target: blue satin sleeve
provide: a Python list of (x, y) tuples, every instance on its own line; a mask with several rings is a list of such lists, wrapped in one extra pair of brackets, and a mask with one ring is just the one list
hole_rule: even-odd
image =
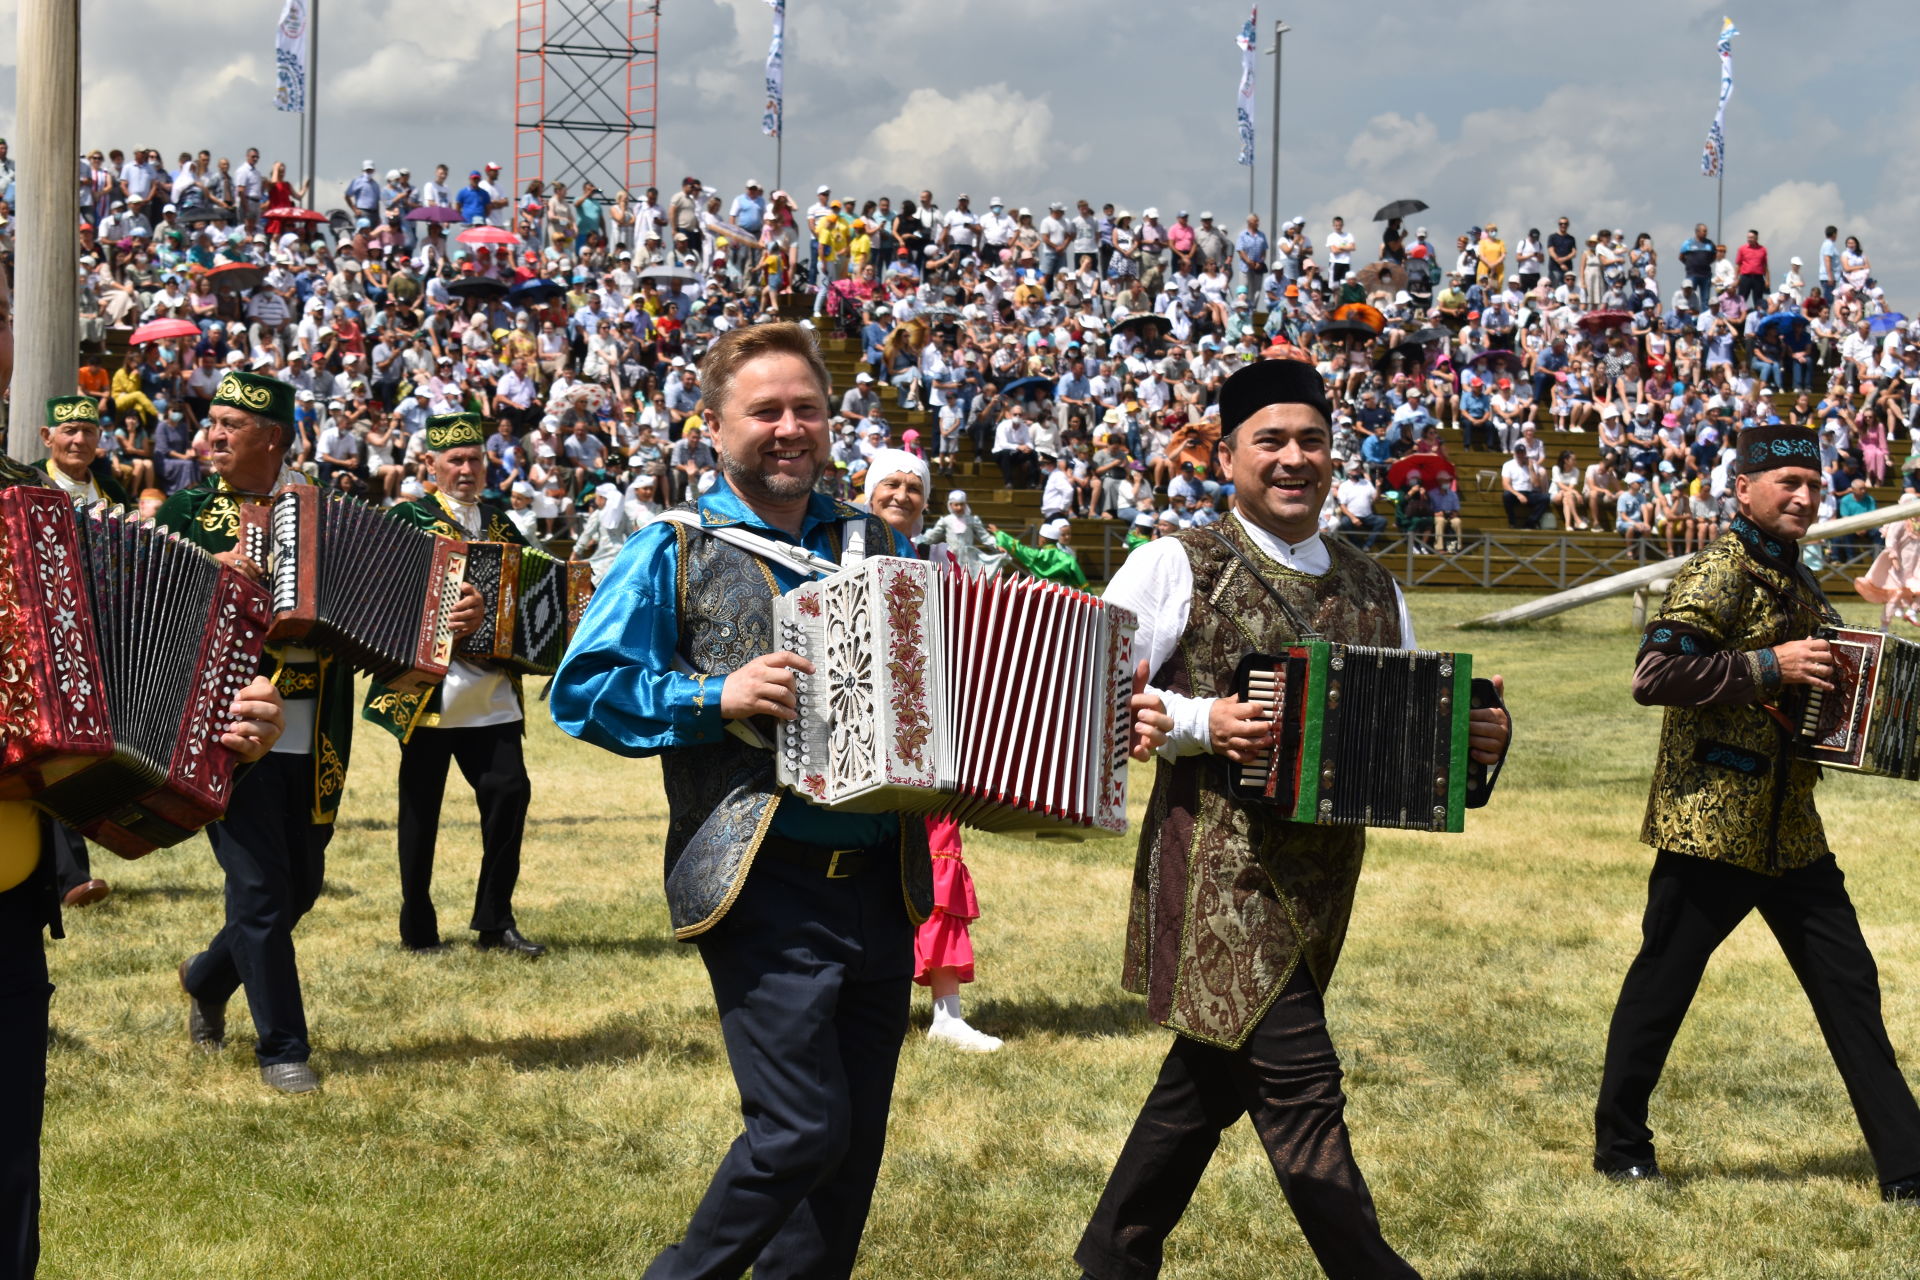
[(556, 725), (572, 736), (625, 756), (644, 757), (677, 746), (717, 742), (724, 732), (719, 705), (724, 676), (701, 677), (673, 670), (678, 632), (677, 605), (678, 547), (671, 525), (657, 520), (629, 538), (595, 592), (551, 684), (549, 704)]

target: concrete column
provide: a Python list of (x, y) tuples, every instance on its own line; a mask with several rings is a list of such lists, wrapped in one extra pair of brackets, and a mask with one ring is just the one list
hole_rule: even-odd
[(44, 398), (75, 393), (78, 349), (77, 294), (77, 158), (79, 151), (79, 0), (21, 0), (18, 17), (16, 127), (13, 148), (17, 162), (14, 300), (15, 366), (7, 451), (17, 460), (33, 462), (45, 456), (37, 430)]

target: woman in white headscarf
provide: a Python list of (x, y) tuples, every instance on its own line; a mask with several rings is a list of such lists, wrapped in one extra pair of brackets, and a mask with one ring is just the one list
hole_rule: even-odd
[(625, 501), (616, 485), (604, 482), (593, 490), (593, 510), (586, 515), (583, 532), (573, 551), (573, 558), (589, 561), (594, 579), (597, 584), (628, 538), (638, 527), (627, 511)]
[(903, 450), (883, 447), (875, 450), (868, 460), (864, 478), (863, 505), (911, 540), (919, 536), (930, 487), (929, 469), (925, 460)]
[(952, 490), (947, 496), (947, 514), (936, 521), (916, 540), (917, 544), (928, 547), (932, 556), (970, 570), (980, 571), (990, 575), (998, 572), (1007, 558), (983, 520), (972, 513), (964, 491)]
[[(968, 1052), (992, 1052), (1002, 1047), (1002, 1040), (972, 1028), (961, 1016), (960, 985), (974, 981), (974, 958), (968, 926), (980, 913), (972, 879), (963, 860), (959, 825), (951, 816), (941, 815), (924, 818), (932, 857), (934, 889), (933, 911), (915, 932), (915, 982), (928, 987), (934, 1002), (928, 1037), (933, 1042)], [(882, 449), (875, 452), (868, 465), (864, 498), (868, 509), (900, 534), (914, 540), (920, 533), (930, 484), (926, 461), (900, 450)]]

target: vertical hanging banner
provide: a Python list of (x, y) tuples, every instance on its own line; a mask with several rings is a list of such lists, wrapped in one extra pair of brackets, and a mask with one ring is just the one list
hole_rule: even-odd
[(1238, 163), (1243, 166), (1252, 166), (1255, 162), (1255, 133), (1253, 120), (1255, 107), (1255, 63), (1257, 40), (1257, 6), (1255, 6), (1236, 40), (1242, 54), (1242, 69), (1237, 98), (1237, 114), (1241, 147)]
[(781, 136), (783, 112), (783, 53), (785, 0), (765, 0), (773, 10), (771, 41), (765, 67), (766, 101), (762, 124), (763, 134), (776, 137)]
[(306, 111), (307, 81), (306, 49), (309, 19), (309, 0), (286, 0), (277, 26), (275, 59), (277, 78), (275, 105), (277, 110), (287, 112), (302, 112)]
[(1723, 26), (1716, 43), (1721, 65), (1719, 95), (1715, 118), (1710, 128), (1702, 156), (1701, 167), (1703, 176), (1718, 177), (1723, 172), (1725, 150), (1724, 127), (1725, 110), (1734, 88), (1731, 40), (1740, 33), (1730, 18), (1723, 17)]

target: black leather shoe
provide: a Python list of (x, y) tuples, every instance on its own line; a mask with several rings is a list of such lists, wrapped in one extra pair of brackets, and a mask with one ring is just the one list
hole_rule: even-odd
[(1920, 1207), (1920, 1173), (1915, 1175), (1882, 1184), (1882, 1197), (1885, 1202)]
[(225, 1018), (225, 1003), (217, 1004), (199, 999), (187, 987), (187, 972), (192, 959), (181, 961), (177, 971), (182, 990), (188, 994), (190, 1002), (188, 1024), (190, 1044), (204, 1051), (213, 1052), (224, 1049)]
[(1616, 1165), (1605, 1165), (1598, 1161), (1594, 1162), (1596, 1171), (1610, 1181), (1621, 1183), (1665, 1183), (1667, 1179), (1654, 1160), (1650, 1160), (1644, 1163), (1620, 1166)]
[(510, 951), (531, 960), (545, 954), (547, 948), (528, 939), (515, 928), (509, 928), (502, 930), (480, 931), (475, 943), (477, 948), (484, 951), (495, 950)]

